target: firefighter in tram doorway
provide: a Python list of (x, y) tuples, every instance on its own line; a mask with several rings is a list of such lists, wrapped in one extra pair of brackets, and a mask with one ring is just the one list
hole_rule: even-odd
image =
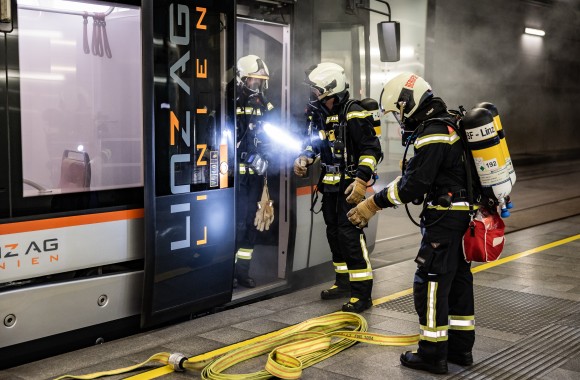
[(248, 55), (239, 59), (237, 63), (237, 140), (236, 144), (237, 160), (239, 164), (239, 175), (236, 184), (236, 210), (237, 214), (236, 227), (236, 260), (234, 280), (234, 287), (241, 286), (252, 288), (256, 286), (255, 280), (249, 274), (251, 260), (258, 231), (268, 230), (274, 218), (274, 212), (267, 188), (268, 151), (262, 126), (266, 114), (272, 110), (274, 106), (265, 99), (264, 92), (268, 86), (269, 72), (267, 66), (258, 56)]
[(371, 296), (373, 281), (373, 276), (368, 254), (364, 232), (350, 223), (346, 215), (349, 210), (364, 199), (368, 182), (372, 177), (381, 154), (380, 143), (373, 126), (373, 117), (356, 102), (349, 101), (348, 83), (343, 68), (335, 63), (321, 63), (306, 70), (306, 84), (310, 86), (310, 100), (308, 105), (311, 134), (314, 129), (318, 129), (319, 135), (318, 144), (307, 147), (294, 163), (294, 171), (296, 175), (303, 176), (318, 154), (322, 167), (321, 179), (318, 184), (318, 190), (322, 192), (322, 210), (336, 276), (334, 286), (321, 292), (321, 299), (335, 299), (350, 296), (350, 300), (342, 306), (342, 311), (360, 313), (372, 306)]
[(381, 97), (381, 108), (384, 113), (393, 112), (401, 124), (404, 143), (414, 144), (414, 156), (404, 166), (402, 175), (391, 182), (381, 191), (359, 204), (347, 215), (353, 224), (363, 226), (380, 209), (408, 203), (425, 197), (424, 208), (421, 217), (422, 240), (416, 260), (417, 266), (413, 286), (414, 302), (420, 325), (420, 338), (418, 350), (404, 352), (399, 359), (403, 366), (438, 374), (447, 373), (447, 362), (468, 366), (473, 363), (472, 350), (475, 338), (474, 315), (473, 279), (469, 263), (464, 260), (462, 240), (470, 221), (467, 198), (467, 172), (462, 158), (463, 146), (457, 133), (445, 121), (453, 119), (443, 100), (434, 96), (429, 84), (422, 78), (410, 73), (402, 73), (385, 84)]

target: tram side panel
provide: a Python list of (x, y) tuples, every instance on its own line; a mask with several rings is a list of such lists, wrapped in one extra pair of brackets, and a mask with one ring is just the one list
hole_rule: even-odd
[[(107, 18), (111, 56), (86, 53), (83, 49), (82, 15), (55, 9), (26, 9), (27, 3), (14, 8), (15, 31), (1, 36), (8, 55), (2, 57), (3, 67), (2, 104), (8, 104), (8, 109), (3, 109), (0, 130), (1, 165), (8, 165), (0, 176), (0, 322), (0, 365), (4, 367), (51, 354), (66, 342), (70, 348), (96, 343), (99, 338), (108, 339), (121, 332), (110, 323), (127, 320), (140, 314), (143, 280), (143, 166), (142, 125), (141, 94), (140, 10), (135, 6), (108, 3), (92, 9), (111, 10)], [(68, 168), (79, 181), (75, 182), (63, 175)], [(50, 2), (40, 1), (38, 7), (51, 6)]]

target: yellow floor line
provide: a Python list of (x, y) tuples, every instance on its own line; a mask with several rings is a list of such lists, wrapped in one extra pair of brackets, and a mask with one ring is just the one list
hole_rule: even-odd
[[(499, 259), (493, 262), (482, 264), (472, 268), (472, 272), (476, 273), (536, 253), (562, 245), (569, 243), (576, 240), (580, 239), (580, 234), (573, 236), (550, 243)], [(215, 350), (199, 355), (192, 357), (191, 360), (199, 360), (216, 356), (234, 349), (267, 339), (280, 334), (294, 326), (288, 326), (282, 329), (262, 335)], [(173, 372), (171, 366), (165, 366), (126, 378), (124, 380), (148, 380), (163, 376), (169, 373)], [(391, 295), (373, 300), (373, 305), (377, 305), (400, 298), (404, 296), (412, 294), (412, 287)]]

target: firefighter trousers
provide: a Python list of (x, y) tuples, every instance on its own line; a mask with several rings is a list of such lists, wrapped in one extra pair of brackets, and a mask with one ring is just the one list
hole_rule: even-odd
[(257, 210), (257, 204), (261, 195), (263, 184), (263, 177), (255, 174), (247, 174), (240, 174), (236, 189), (236, 277), (244, 278), (248, 278), (253, 251), (258, 232), (254, 225), (254, 220)]
[(423, 230), (423, 236), (420, 249), (416, 260), (418, 267), (414, 278), (413, 291), (415, 308), (419, 317), (420, 327), (419, 356), (425, 360), (430, 361), (442, 360), (447, 358), (448, 353), (462, 353), (471, 352), (475, 340), (474, 315), (473, 277), (470, 268), (470, 264), (464, 260), (462, 242), (463, 232), (443, 228), (444, 221), (434, 226)]
[(326, 227), (327, 238), (330, 248), (337, 278), (337, 283), (341, 283), (341, 277), (348, 275), (351, 291), (351, 297), (355, 297), (361, 299), (367, 299), (371, 297), (373, 282), (372, 270), (366, 245), (365, 236), (363, 230), (356, 227), (349, 221), (346, 215), (349, 210), (355, 206), (346, 202), (346, 196), (341, 192), (324, 192), (322, 202), (322, 211)]

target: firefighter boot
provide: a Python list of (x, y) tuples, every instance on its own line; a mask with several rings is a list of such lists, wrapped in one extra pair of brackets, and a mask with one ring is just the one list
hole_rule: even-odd
[(405, 353), (401, 354), (400, 359), (401, 364), (406, 367), (419, 370), (427, 371), (431, 373), (438, 374), (444, 374), (448, 372), (447, 361), (443, 359), (434, 361), (428, 361), (424, 359), (416, 352), (406, 351)]
[(350, 286), (349, 275), (346, 273), (336, 273), (336, 279), (334, 285), (329, 288), (322, 291), (321, 294), (321, 299), (326, 300), (337, 299), (346, 297), (350, 296)]
[(256, 284), (253, 278), (249, 276), (250, 260), (241, 259), (243, 260), (239, 260), (236, 264), (235, 270), (236, 272), (235, 277), (237, 280), (237, 284), (238, 284), (244, 287), (251, 288), (255, 288)]
[(360, 313), (368, 309), (372, 306), (372, 299), (368, 298), (360, 299), (355, 297), (351, 297), (349, 301), (342, 306), (342, 311), (345, 312)]
[(452, 363), (457, 364), (461, 366), (469, 366), (473, 364), (473, 359), (472, 352), (448, 352), (448, 355), (447, 360)]

